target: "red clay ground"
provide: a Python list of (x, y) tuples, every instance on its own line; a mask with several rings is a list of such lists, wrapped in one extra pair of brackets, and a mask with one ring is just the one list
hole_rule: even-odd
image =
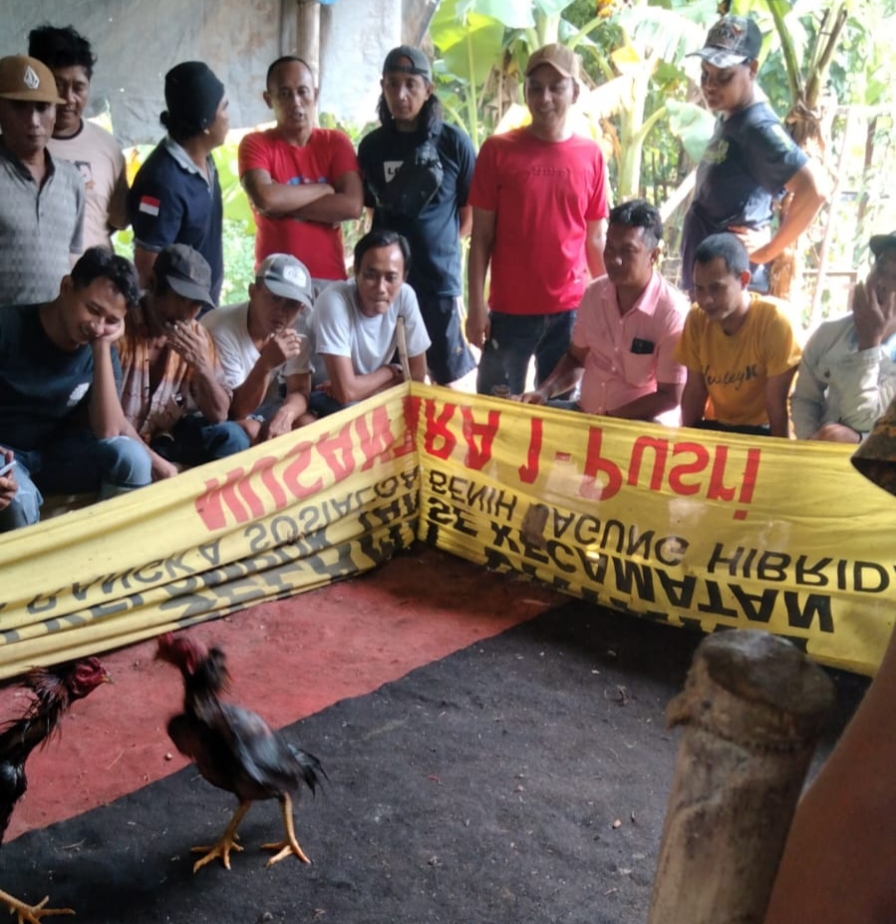
[[(272, 602), (191, 629), (200, 638), (224, 647), (242, 701), (260, 711), (274, 728), (291, 724), (344, 698), (362, 695), (417, 668), (533, 617), (568, 598), (514, 578), (499, 575), (436, 550), (421, 546), (367, 575), (281, 601)], [(77, 703), (64, 721), (61, 739), (33, 755), (28, 764), (29, 791), (18, 805), (6, 836), (7, 843), (20, 834), (80, 814), (179, 770), (185, 763), (166, 737), (166, 720), (181, 707), (181, 686), (164, 666), (154, 661), (154, 640), (101, 656), (113, 677), (115, 686), (97, 691), (89, 700)], [(0, 720), (20, 714), (26, 693), (11, 687), (0, 691)]]

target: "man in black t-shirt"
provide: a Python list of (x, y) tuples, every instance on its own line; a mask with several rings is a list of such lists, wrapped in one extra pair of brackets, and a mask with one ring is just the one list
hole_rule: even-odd
[(432, 345), (426, 356), (430, 375), (436, 383), (446, 385), (463, 377), (476, 366), (462, 333), (458, 301), (462, 292), (460, 238), (469, 233), (473, 215), (466, 201), (476, 156), (469, 138), (459, 129), (441, 122), (439, 104), (433, 93), (431, 66), (423, 52), (408, 45), (393, 49), (385, 59), (378, 112), (383, 125), (362, 139), (357, 153), (365, 185), (365, 204), (373, 210), (373, 229), (397, 231), (407, 238), (412, 252), (408, 282), (415, 291)]
[[(710, 29), (704, 49), (694, 53), (701, 58), (701, 85), (708, 108), (720, 115), (716, 130), (698, 169), (695, 195), (684, 222), (682, 245), (682, 289), (693, 290), (694, 253), (702, 241), (712, 234), (728, 231), (737, 234), (749, 251), (752, 267), (751, 289), (768, 291), (767, 266), (807, 228), (825, 199), (821, 190), (825, 182), (820, 167), (801, 151), (787, 133), (755, 84), (762, 36), (754, 21), (746, 17), (725, 16)], [(779, 227), (772, 233), (773, 202), (787, 191), (793, 193), (792, 201)]]

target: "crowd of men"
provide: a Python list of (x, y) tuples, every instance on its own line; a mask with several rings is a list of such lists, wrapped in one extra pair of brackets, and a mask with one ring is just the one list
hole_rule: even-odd
[[(110, 497), (286, 433), (410, 378), (449, 386), (476, 370), (478, 392), (593, 414), (750, 434), (859, 442), (896, 390), (896, 234), (872, 238), (872, 272), (855, 290), (850, 316), (821, 325), (801, 351), (788, 306), (767, 295), (766, 265), (807, 227), (824, 200), (822, 173), (790, 140), (755, 84), (761, 36), (752, 20), (726, 15), (713, 28), (699, 54), (705, 100), (719, 118), (684, 226), (682, 289), (659, 272), (664, 230), (658, 210), (644, 199), (611, 206), (601, 147), (571, 130), (571, 112), (582, 87), (579, 58), (562, 44), (547, 45), (529, 56), (523, 90), (531, 119), (527, 126), (488, 138), (477, 155), (467, 135), (443, 120), (427, 55), (402, 45), (384, 59), (377, 127), (354, 149), (346, 134), (317, 126), (318, 89), (311, 68), (297, 56), (280, 57), (268, 68), (263, 96), (276, 124), (243, 136), (238, 155), (240, 179), (256, 215), (256, 274), (243, 303), (219, 307), (224, 272), (221, 189), (212, 154), (229, 130), (227, 88), (204, 62), (183, 61), (165, 74), (164, 137), (142, 164), (129, 190), (123, 155), (110, 135), (84, 119), (95, 59), (89, 43), (71, 27), (42, 26), (30, 33), (29, 54), (0, 59), (0, 531), (38, 521), (43, 493), (94, 491)], [(340, 223), (360, 218), (367, 207), (371, 229), (355, 246), (350, 279)], [(111, 251), (109, 234), (130, 224), (134, 232), (133, 262)], [(470, 235), (466, 315), (462, 310), (461, 240)], [(774, 200), (791, 192), (791, 208), (777, 226), (772, 222)]]

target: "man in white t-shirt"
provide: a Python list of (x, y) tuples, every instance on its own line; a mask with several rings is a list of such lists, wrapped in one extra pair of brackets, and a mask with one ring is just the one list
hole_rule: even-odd
[(312, 393), (311, 408), (318, 416), (323, 416), (394, 386), (405, 379), (401, 367), (396, 361), (398, 320), (403, 318), (411, 378), (423, 382), (426, 375), (426, 351), (431, 345), (413, 289), (406, 282), (411, 252), (406, 239), (395, 231), (369, 231), (354, 248), (354, 280), (333, 282), (319, 295), (315, 308), (313, 323), (317, 351), (325, 363), (329, 378)]
[(47, 146), (51, 156), (70, 162), (79, 170), (84, 180), (86, 200), (83, 240), (84, 249), (93, 246), (111, 247), (110, 233), (128, 226), (126, 203), (128, 189), (124, 155), (114, 137), (98, 126), (82, 118), (89, 96), (90, 83), (96, 58), (88, 41), (70, 26), (62, 28), (44, 24), (29, 33), (29, 55), (45, 63), (53, 73), (62, 104), (57, 106), (53, 134)]
[[(307, 411), (312, 369), (311, 315), (313, 291), (310, 275), (304, 264), (289, 254), (271, 254), (259, 267), (254, 283), (249, 285), (249, 301), (207, 312), (200, 320), (214, 339), (225, 384), (233, 393), (229, 417), (241, 422), (254, 442), (287, 432), (314, 419)], [(284, 401), (285, 383), (288, 375), (293, 387)]]

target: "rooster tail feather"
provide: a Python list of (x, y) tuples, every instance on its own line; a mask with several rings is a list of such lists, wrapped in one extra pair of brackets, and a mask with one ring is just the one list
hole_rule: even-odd
[(314, 795), (318, 786), (322, 786), (322, 778), (330, 781), (321, 763), (317, 757), (287, 742), (290, 751), (301, 768), (303, 779)]

